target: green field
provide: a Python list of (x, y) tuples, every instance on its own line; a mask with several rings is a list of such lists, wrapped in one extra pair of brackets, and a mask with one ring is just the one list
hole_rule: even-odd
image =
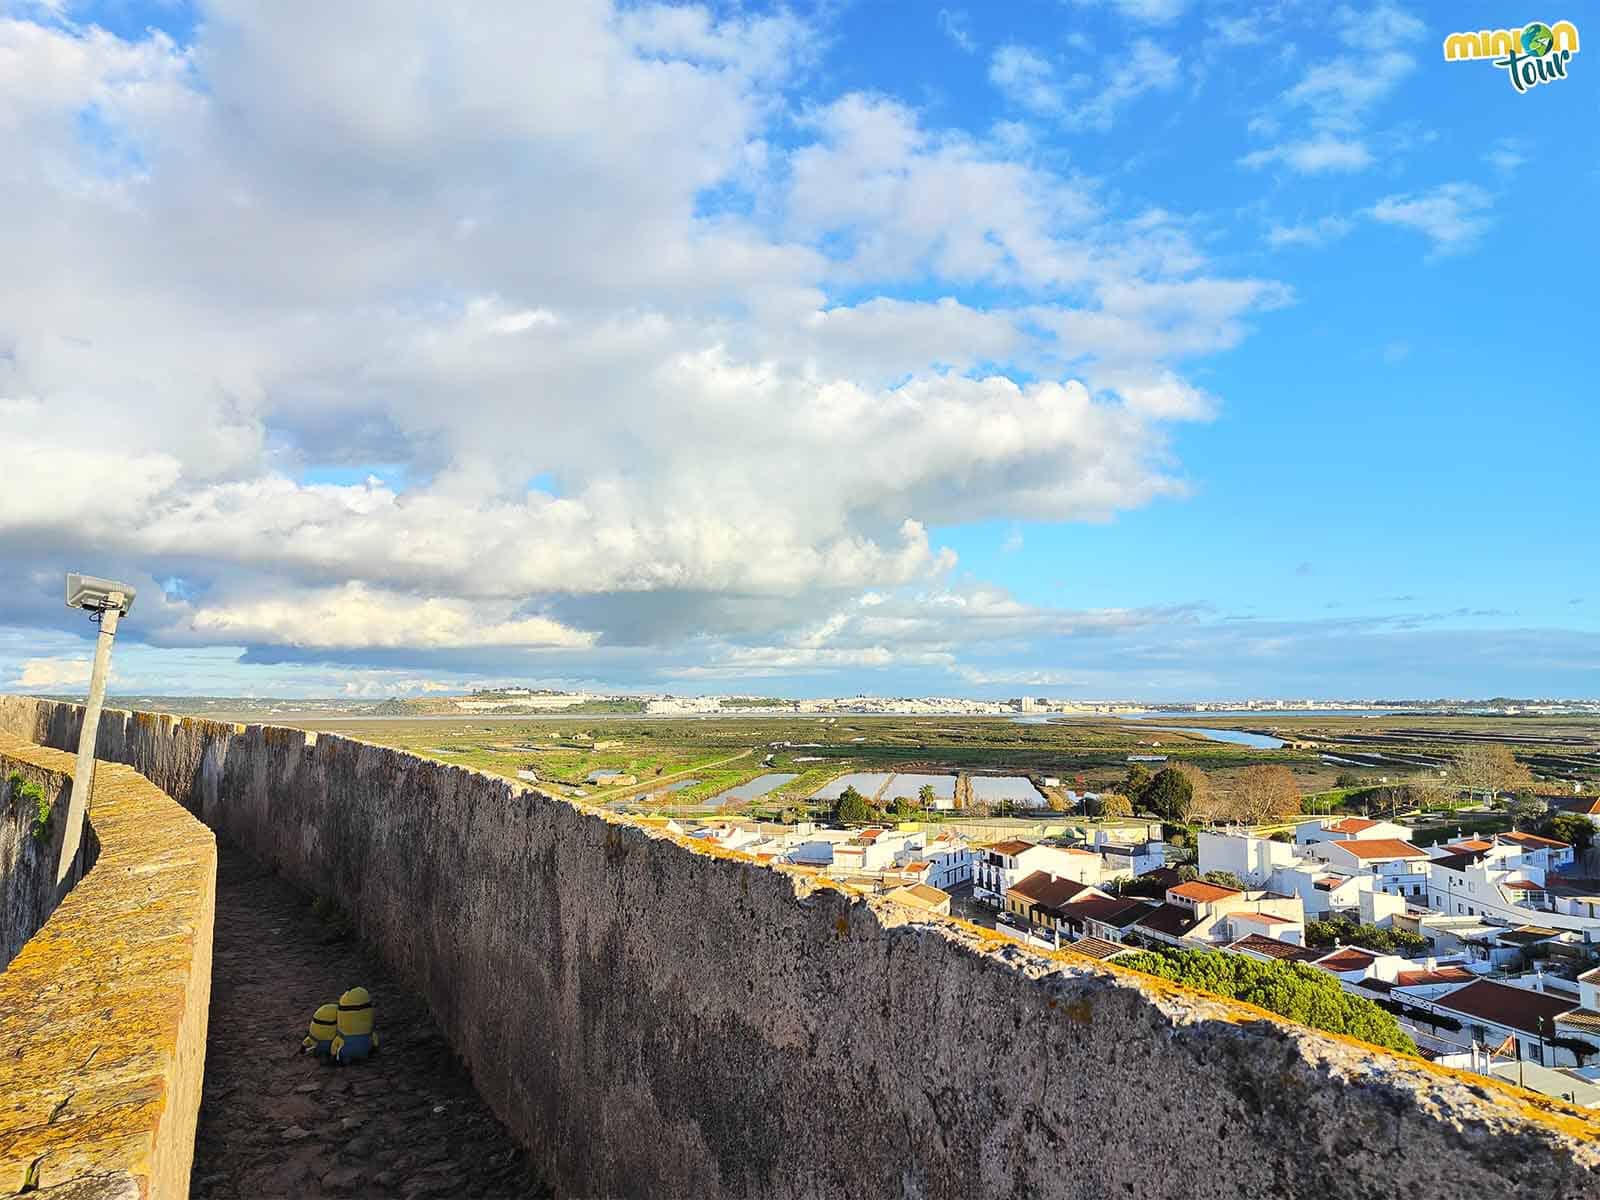
[[(1161, 722), (1081, 717), (1027, 724), (1000, 718), (775, 715), (702, 718), (538, 717), (493, 719), (481, 717), (332, 717), (313, 715), (278, 718), (283, 723), (323, 730), (514, 778), (519, 770), (535, 770), (543, 784), (570, 796), (581, 790), (590, 801), (666, 813), (704, 814), (719, 811), (706, 803), (733, 786), (767, 772), (794, 772), (799, 778), (742, 810), (767, 815), (802, 801), (825, 782), (848, 771), (1011, 774), (1059, 778), (1064, 788), (1107, 790), (1124, 778), (1130, 754), (1159, 754), (1203, 768), (1216, 788), (1226, 792), (1239, 770), (1256, 763), (1282, 764), (1293, 771), (1303, 793), (1325, 793), (1333, 807), (1350, 792), (1333, 789), (1338, 775), (1354, 771), (1370, 782), (1397, 781), (1438, 768), (1457, 747), (1488, 739), (1508, 742), (1546, 790), (1570, 788), (1569, 780), (1600, 781), (1600, 720), (1571, 718), (1522, 719), (1469, 717), (1317, 718), (1264, 714), (1258, 719), (1174, 715), (1173, 722), (1269, 733), (1288, 740), (1286, 748), (1262, 751), (1159, 727)], [(595, 770), (613, 770), (637, 777), (634, 784), (594, 787), (584, 781)], [(1325, 753), (1361, 764), (1325, 762)], [(693, 780), (669, 795), (667, 785)]]

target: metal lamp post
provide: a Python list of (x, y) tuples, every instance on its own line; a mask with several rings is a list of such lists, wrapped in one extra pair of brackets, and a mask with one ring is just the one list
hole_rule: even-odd
[(63, 887), (74, 869), (82, 839), (82, 830), (92, 790), (98, 727), (105, 694), (112, 646), (120, 617), (129, 612), (135, 596), (135, 588), (131, 585), (71, 572), (66, 577), (66, 604), (90, 612), (99, 627), (88, 698), (81, 728), (75, 769), (57, 871), (57, 887)]

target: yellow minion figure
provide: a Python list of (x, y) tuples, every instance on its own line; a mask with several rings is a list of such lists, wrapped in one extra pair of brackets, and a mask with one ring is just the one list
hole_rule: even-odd
[(374, 1027), (375, 1021), (373, 1005), (368, 991), (361, 986), (346, 991), (340, 998), (337, 1007), (337, 1034), (331, 1043), (330, 1056), (333, 1061), (342, 1064), (359, 1060), (377, 1052), (380, 1043)]
[(302, 1052), (312, 1054), (318, 1057), (327, 1057), (337, 1032), (338, 1006), (333, 1003), (325, 1003), (316, 1009), (310, 1023), (308, 1033), (302, 1044)]

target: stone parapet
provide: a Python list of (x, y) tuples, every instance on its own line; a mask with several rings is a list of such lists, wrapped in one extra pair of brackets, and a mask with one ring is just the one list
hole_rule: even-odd
[[(1066, 954), (1037, 954), (970, 926), (921, 914), (508, 781), (344, 738), (269, 727), (107, 712), (98, 752), (133, 765), (258, 859), (339, 905), (396, 972), (424, 996), (488, 1102), (527, 1146), (558, 1194), (789, 1198), (861, 1195), (970, 1200), (980, 1197), (1347, 1198), (1407, 1192), (1438, 1196), (1574, 1198), (1600, 1195), (1600, 1122), (1579, 1109), (1284, 1022), (1263, 1012)], [(76, 738), (77, 709), (38, 701), (0, 698), (0, 726), (63, 747)]]
[[(209, 1001), (216, 870), (215, 839), (209, 830), (139, 773), (125, 765), (101, 762), (96, 771), (89, 819), (100, 849), (93, 864), (0, 974), (0, 1196), (32, 1184), (44, 1195), (180, 1200), (187, 1195), (202, 1081)], [(70, 780), (74, 756), (0, 732), (0, 774), (16, 769)]]

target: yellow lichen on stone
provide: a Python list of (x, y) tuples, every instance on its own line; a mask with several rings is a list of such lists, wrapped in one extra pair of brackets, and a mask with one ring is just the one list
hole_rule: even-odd
[[(147, 1197), (186, 1197), (202, 1077), (209, 996), (216, 864), (215, 837), (183, 808), (129, 767), (102, 761), (97, 767), (89, 817), (101, 848), (96, 862), (0, 975), (0, 1195), (20, 1190), (34, 1161), (42, 1189), (91, 1173), (127, 1172)], [(70, 777), (73, 757), (0, 734), (0, 763), (19, 762)]]

